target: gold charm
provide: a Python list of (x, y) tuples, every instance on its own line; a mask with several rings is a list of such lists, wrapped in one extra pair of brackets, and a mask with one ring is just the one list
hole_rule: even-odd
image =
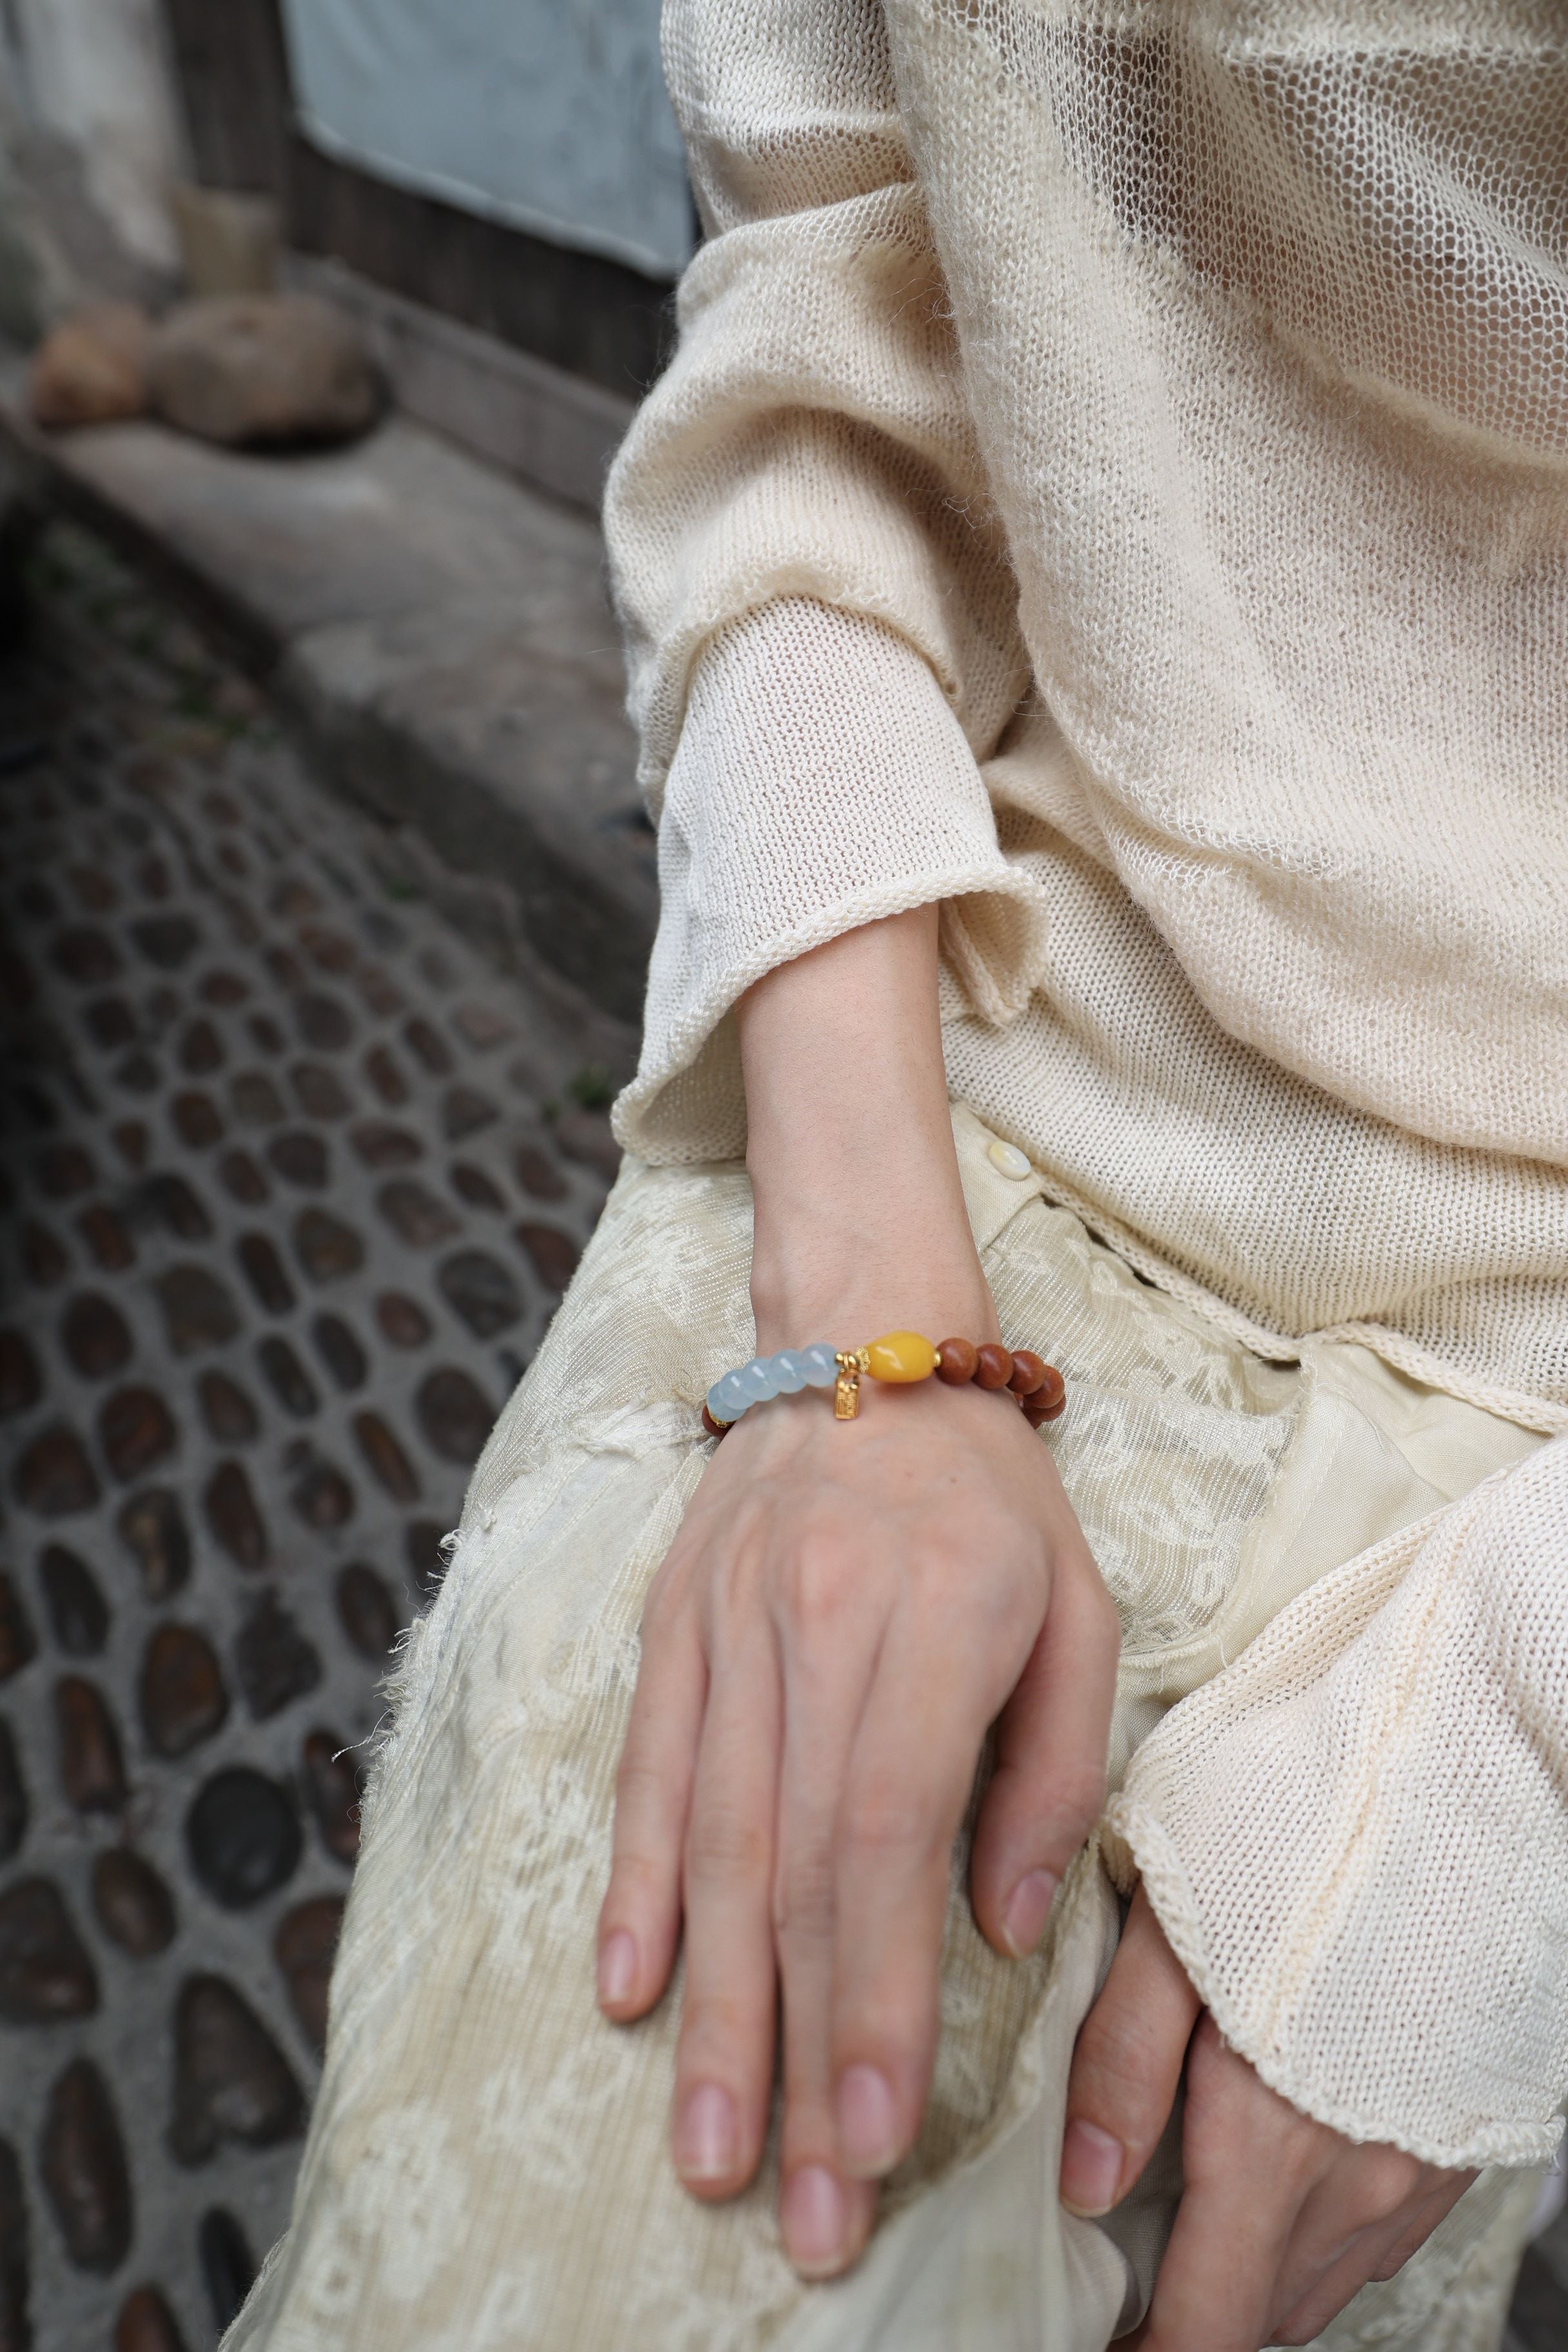
[(835, 1385), (834, 1406), (836, 1420), (845, 1421), (854, 1419), (858, 1412), (860, 1378), (862, 1370), (861, 1350), (839, 1350), (835, 1353), (839, 1373)]

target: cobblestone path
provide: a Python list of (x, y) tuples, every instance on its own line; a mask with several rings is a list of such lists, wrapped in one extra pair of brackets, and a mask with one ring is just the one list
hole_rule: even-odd
[(355, 1748), (374, 1728), (388, 1647), (432, 1585), (473, 1457), (536, 1341), (598, 1212), (615, 1159), (602, 1110), (609, 1073), (583, 1066), (583, 1027), (485, 965), (409, 881), (395, 844), (311, 789), (256, 695), (88, 541), (57, 525), (39, 556), (37, 626), (0, 673), (0, 892), (5, 908), (0, 1446), (0, 2352), (166, 2352), (211, 2345), (284, 2219), (321, 2035), (326, 1977), (357, 1840)]

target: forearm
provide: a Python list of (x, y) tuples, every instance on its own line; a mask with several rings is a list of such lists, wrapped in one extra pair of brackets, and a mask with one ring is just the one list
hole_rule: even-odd
[(859, 929), (774, 971), (750, 989), (738, 1009), (749, 1128), (747, 1160), (756, 1201), (752, 1292), (760, 1348), (868, 1337), (889, 1327), (923, 1328), (930, 1337), (992, 1335), (995, 1318), (967, 1222), (949, 1113), (937, 1004), (937, 908), (932, 905)]

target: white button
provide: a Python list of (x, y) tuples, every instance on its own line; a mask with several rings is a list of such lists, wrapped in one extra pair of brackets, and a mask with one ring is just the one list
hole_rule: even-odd
[(1023, 1180), (1032, 1173), (1030, 1161), (1025, 1153), (1011, 1142), (998, 1139), (990, 1143), (987, 1155), (994, 1166), (1005, 1175), (1015, 1180)]

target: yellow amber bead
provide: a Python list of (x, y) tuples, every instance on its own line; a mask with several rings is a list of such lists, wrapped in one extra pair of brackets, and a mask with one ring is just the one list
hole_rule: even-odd
[(908, 1383), (928, 1379), (937, 1368), (937, 1349), (925, 1337), (911, 1331), (894, 1331), (870, 1342), (865, 1350), (866, 1368), (871, 1377), (885, 1382)]

